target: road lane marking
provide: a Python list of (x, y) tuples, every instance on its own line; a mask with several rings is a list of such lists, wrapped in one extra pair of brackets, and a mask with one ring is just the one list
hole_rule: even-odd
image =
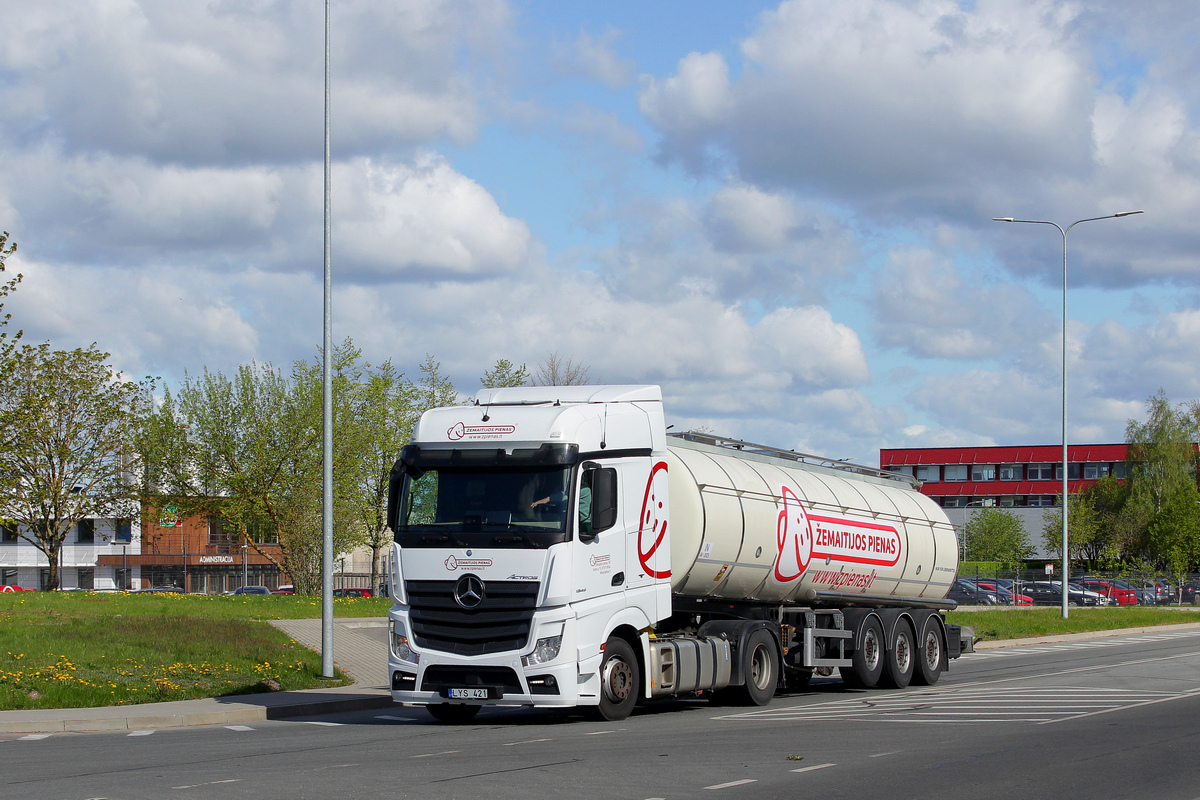
[(757, 782), (757, 779), (743, 779), (705, 787), (703, 788), (707, 790), (718, 790)]
[(527, 744), (540, 743), (551, 741), (553, 740), (549, 738), (542, 738), (540, 739), (529, 740), (523, 741), (506, 743), (502, 746), (514, 746)]
[(126, 735), (129, 737), (136, 737), (152, 735), (156, 731), (152, 730), (137, 730), (131, 732)]
[(378, 719), (403, 722), (415, 722), (416, 718), (394, 716), (392, 715), (378, 715), (374, 718)]
[(239, 782), (243, 779), (224, 779), (226, 780), (221, 780), (191, 785), (185, 785), (170, 787), (173, 789), (180, 790), (204, 787), (205, 786), (209, 786)]
[(34, 741), (48, 738), (53, 734), (31, 734), (20, 737), (20, 740), (25, 741)]
[(302, 724), (307, 724), (319, 726), (327, 726), (331, 727), (336, 726), (341, 726), (342, 723), (323, 721), (303, 721)]
[(1079, 719), (1086, 717), (1095, 716), (1126, 708), (1132, 708), (1162, 703), (1196, 696), (1200, 694), (1200, 689), (1196, 689), (1190, 691), (1171, 696), (1149, 700), (1131, 705), (1078, 714), (1078, 715), (1052, 720), (1048, 720), (1040, 724), (1051, 724), (1064, 721)]
[(458, 750), (452, 750), (448, 751), (443, 751), (435, 753), (418, 754), (409, 756), (409, 758), (422, 758), (433, 757), (452, 754), (456, 754), (462, 751)]
[(831, 763), (822, 764), (790, 770), (794, 773), (801, 773), (813, 771), (835, 766), (837, 764)]
[(256, 730), (253, 728), (248, 726), (240, 725), (227, 725), (226, 728), (233, 731), (242, 732), (246, 732)]

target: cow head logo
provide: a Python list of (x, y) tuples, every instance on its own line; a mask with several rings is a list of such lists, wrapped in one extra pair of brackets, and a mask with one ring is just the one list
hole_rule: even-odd
[(810, 522), (806, 512), (796, 494), (788, 486), (781, 486), (781, 507), (777, 519), (777, 540), (778, 550), (774, 568), (774, 576), (777, 581), (784, 583), (797, 579), (806, 571), (812, 554), (813, 537)]
[(663, 542), (667, 531), (667, 509), (664, 505), (668, 495), (667, 479), (668, 471), (666, 462), (657, 462), (651, 470), (646, 487), (639, 522), (638, 545), (638, 556), (641, 565), (646, 574), (655, 579), (671, 576), (670, 568), (663, 570), (655, 570), (652, 560)]

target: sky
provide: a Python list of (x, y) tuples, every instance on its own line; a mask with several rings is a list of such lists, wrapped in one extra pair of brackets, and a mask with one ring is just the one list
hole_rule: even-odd
[[(662, 385), (670, 425), (875, 465), (881, 448), (1059, 443), (1061, 422), (1062, 238), (1051, 226), (997, 223), (994, 217), (1070, 222), (1137, 209), (1145, 214), (1080, 224), (1068, 236), (1067, 365), (1071, 441), (1115, 443), (1160, 388), (1177, 403), (1200, 397), (1200, 21), (1191, 2), (886, 0), (606, 3), (475, 0), (332, 0), (331, 13), (333, 339), (351, 338), (373, 364), (389, 359), (411, 378), (429, 353), (465, 394), (500, 357), (534, 367), (551, 352), (586, 364), (596, 382)], [(317, 356), (322, 338), (323, 3), (280, 0), (12, 0), (0, 46), (0, 225), (20, 247), (8, 265), (26, 277), (5, 307), (28, 339), (67, 348), (97, 343), (128, 376), (159, 375), (171, 386), (186, 375), (258, 361), (282, 367)]]

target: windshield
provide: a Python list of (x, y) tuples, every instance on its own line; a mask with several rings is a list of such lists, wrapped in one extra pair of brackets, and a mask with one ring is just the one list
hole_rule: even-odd
[(430, 468), (414, 478), (411, 474), (405, 478), (396, 530), (396, 541), (403, 546), (431, 546), (448, 543), (464, 546), (517, 546), (542, 547), (567, 538), (570, 467), (533, 467), (513, 469), (476, 468)]

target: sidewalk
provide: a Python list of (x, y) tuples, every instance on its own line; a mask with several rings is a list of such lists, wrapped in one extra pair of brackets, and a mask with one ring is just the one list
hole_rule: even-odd
[[(185, 726), (241, 723), (389, 707), (393, 705), (387, 683), (387, 618), (334, 618), (334, 664), (356, 680), (353, 686), (112, 707), (0, 711), (0, 733), (42, 733), (138, 730)], [(297, 641), (319, 652), (321, 641), (321, 619), (278, 620), (271, 623)]]

